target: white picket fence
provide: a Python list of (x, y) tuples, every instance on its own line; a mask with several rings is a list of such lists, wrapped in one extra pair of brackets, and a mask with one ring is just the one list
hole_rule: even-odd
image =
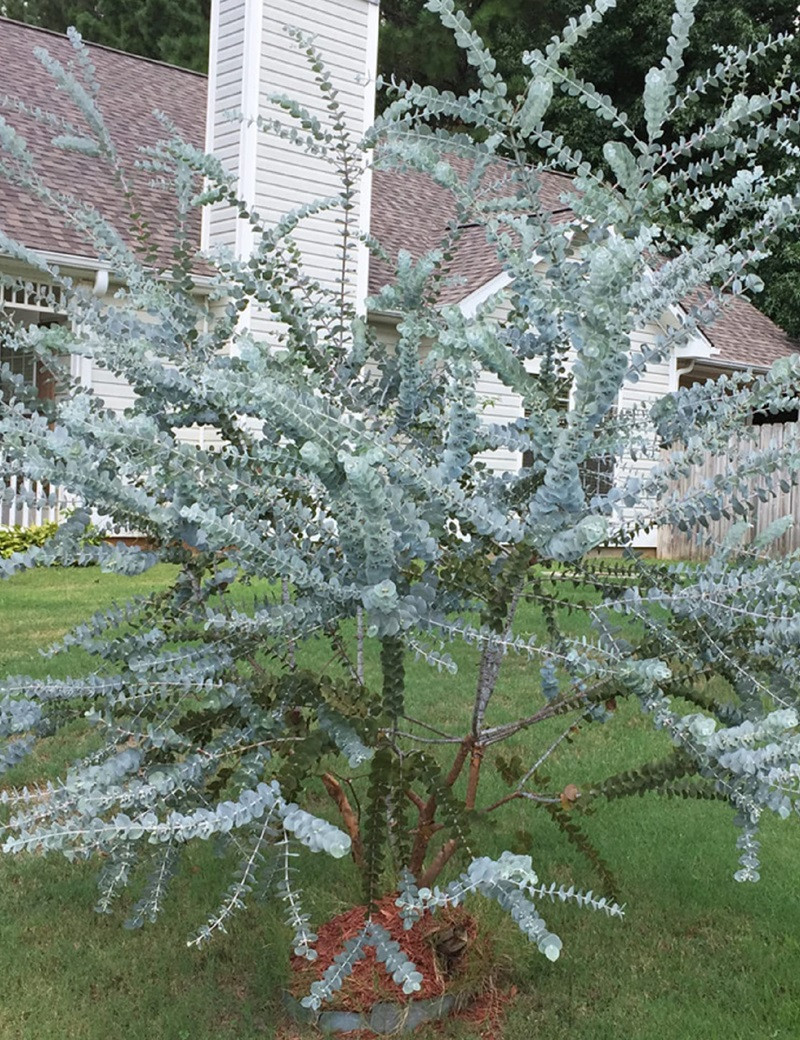
[(0, 477), (0, 526), (15, 526), (30, 527), (53, 521), (57, 521), (61, 518), (65, 504), (63, 493), (55, 486), (40, 482), (36, 482), (21, 476)]

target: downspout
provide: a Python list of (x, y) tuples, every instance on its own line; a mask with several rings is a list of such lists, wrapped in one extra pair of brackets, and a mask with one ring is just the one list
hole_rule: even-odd
[(676, 365), (676, 380), (677, 384), (676, 389), (681, 389), (680, 382), (682, 376), (690, 374), (694, 369), (697, 363), (697, 358), (691, 359), (686, 367), (681, 367), (679, 361)]
[(101, 268), (96, 271), (92, 293), (96, 297), (101, 298), (105, 296), (109, 287), (109, 270)]

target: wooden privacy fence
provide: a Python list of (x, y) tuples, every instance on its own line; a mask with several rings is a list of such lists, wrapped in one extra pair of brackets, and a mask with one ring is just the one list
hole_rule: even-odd
[[(688, 533), (671, 526), (659, 529), (658, 556), (662, 558), (700, 560), (709, 558), (714, 544), (722, 541), (733, 524), (746, 519), (751, 525), (750, 541), (780, 518), (790, 514), (795, 521), (785, 534), (770, 545), (767, 551), (772, 555), (781, 555), (800, 548), (800, 486), (793, 482), (789, 491), (781, 491), (776, 480), (773, 486), (778, 493), (762, 501), (756, 492), (760, 481), (752, 480), (752, 493), (747, 497), (748, 515), (710, 521), (708, 529), (702, 528)], [(800, 447), (800, 424), (793, 422), (760, 425), (751, 429), (748, 437), (731, 439), (726, 453), (708, 456), (701, 465), (694, 466), (688, 475), (674, 484), (674, 490), (681, 498), (689, 492), (713, 481), (714, 477), (730, 472), (737, 458), (772, 447), (780, 448), (793, 442)]]

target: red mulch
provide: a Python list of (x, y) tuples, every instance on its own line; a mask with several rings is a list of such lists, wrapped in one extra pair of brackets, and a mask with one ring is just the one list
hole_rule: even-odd
[[(420, 990), (408, 997), (376, 959), (374, 948), (369, 948), (332, 1002), (326, 1004), (324, 1008), (368, 1012), (375, 1003), (387, 1002), (404, 1004), (410, 1000), (425, 1000), (451, 992), (469, 993), (470, 983), (461, 980), (471, 977), (475, 991), (453, 1017), (476, 1025), (475, 1036), (485, 1040), (500, 1040), (502, 1012), (506, 1004), (515, 995), (516, 989), (497, 989), (493, 982), (490, 944), (486, 938), (479, 937), (474, 919), (460, 908), (439, 911), (435, 916), (427, 912), (408, 932), (404, 928), (395, 901), (396, 895), (389, 895), (377, 904), (373, 916), (401, 946), (402, 950), (423, 976)], [(347, 940), (360, 932), (365, 922), (366, 908), (361, 905), (333, 918), (320, 927), (316, 945), (318, 959), (312, 963), (296, 956), (291, 959), (291, 992), (299, 998), (308, 993), (311, 983), (319, 979)], [(468, 942), (463, 955), (443, 965), (435, 950), (435, 933), (454, 925), (466, 931)], [(279, 1031), (277, 1040), (294, 1040), (297, 1034), (290, 1026)], [(367, 1030), (338, 1035), (356, 1040), (375, 1036)]]

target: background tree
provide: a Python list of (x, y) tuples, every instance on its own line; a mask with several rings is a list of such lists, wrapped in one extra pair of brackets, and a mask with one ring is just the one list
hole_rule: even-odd
[(135, 0), (121, 4), (115, 0), (6, 0), (1, 10), (9, 17), (58, 32), (65, 32), (69, 26), (75, 26), (89, 41), (205, 73), (207, 69), (210, 8), (210, 0)]
[[(604, 17), (604, 32), (581, 39), (571, 53), (570, 62), (576, 73), (608, 95), (641, 126), (642, 94), (646, 72), (660, 60), (673, 9), (669, 0), (621, 0)], [(379, 68), (386, 75), (433, 85), (457, 93), (477, 86), (477, 77), (464, 52), (426, 7), (426, 0), (382, 0)], [(502, 77), (516, 93), (526, 76), (522, 54), (541, 47), (583, 8), (572, 0), (543, 0), (534, 4), (519, 0), (460, 0), (457, 6), (462, 9), (491, 52)], [(683, 58), (687, 80), (715, 64), (724, 47), (747, 46), (770, 35), (795, 31), (797, 8), (790, 0), (732, 0), (703, 0), (697, 5), (691, 44)], [(555, 99), (547, 122), (597, 162), (606, 135), (580, 104), (565, 96)], [(781, 52), (797, 66), (800, 51), (795, 43)], [(692, 110), (698, 121), (704, 117), (703, 100)], [(774, 69), (761, 70), (768, 81)], [(715, 107), (713, 97), (705, 106)]]
[[(14, 676), (0, 684), (0, 768), (16, 764), (41, 739), (79, 720), (94, 726), (96, 743), (61, 782), (40, 789), (3, 789), (5, 851), (102, 857), (99, 907), (106, 912), (127, 883), (143, 884), (130, 924), (156, 918), (186, 842), (219, 838), (240, 852), (230, 888), (191, 943), (211, 939), (258, 888), (283, 900), (296, 954), (313, 961), (315, 936), (300, 902), (293, 864), (297, 848), (352, 858), (363, 879), (368, 918), (304, 998), (317, 1009), (370, 947), (407, 995), (419, 989), (420, 975), (372, 911), (380, 895), (397, 893), (406, 924), (477, 892), (499, 903), (545, 956), (556, 960), (562, 944), (538, 911), (545, 901), (573, 902), (618, 917), (615, 901), (537, 878), (531, 856), (496, 847), (509, 806), (525, 806), (586, 852), (606, 889), (613, 881), (580, 824), (583, 812), (638, 793), (716, 800), (732, 808), (741, 882), (759, 880), (759, 822), (766, 812), (786, 819), (800, 807), (800, 666), (798, 561), (764, 552), (781, 524), (750, 545), (738, 524), (703, 568), (595, 560), (593, 550), (610, 542), (627, 546), (640, 526), (676, 525), (700, 535), (710, 518), (746, 516), (748, 495), (763, 498), (800, 479), (800, 443), (747, 451), (753, 411), (784, 411), (800, 405), (800, 356), (785, 357), (763, 376), (698, 385), (649, 406), (619, 410), (620, 389), (685, 344), (732, 296), (757, 288), (750, 268), (779, 229), (798, 226), (800, 199), (759, 175), (759, 153), (796, 133), (800, 88), (792, 84), (724, 98), (708, 129), (694, 138), (669, 133), (678, 113), (719, 74), (681, 86), (679, 74), (692, 23), (692, 0), (677, 0), (665, 59), (647, 75), (642, 131), (570, 68), (570, 53), (600, 22), (609, 2), (600, 0), (530, 60), (529, 81), (515, 98), (453, 0), (428, 0), (480, 78), (481, 94), (457, 97), (428, 88), (400, 88), (367, 142), (379, 162), (418, 169), (452, 192), (460, 219), (447, 241), (418, 260), (399, 255), (396, 280), (373, 301), (377, 310), (400, 315), (396, 345), (371, 334), (342, 291), (316, 284), (304, 269), (293, 229), (309, 212), (351, 210), (363, 145), (350, 139), (319, 55), (307, 50), (320, 81), (326, 122), (279, 96), (287, 121), (267, 128), (328, 158), (341, 192), (269, 227), (241, 201), (220, 163), (173, 139), (147, 150), (150, 170), (175, 179), (183, 216), (199, 203), (230, 203), (259, 235), (251, 258), (206, 258), (217, 269), (206, 298), (195, 294), (193, 249), (180, 234), (166, 279), (121, 241), (90, 206), (41, 181), (20, 136), (0, 122), (1, 171), (92, 233), (99, 254), (125, 288), (108, 306), (36, 255), (6, 240), (3, 249), (64, 289), (71, 321), (63, 327), (19, 330), (11, 342), (63, 375), (65, 355), (88, 355), (137, 389), (135, 405), (116, 414), (80, 385), (47, 402), (8, 367), (1, 371), (0, 473), (63, 488), (80, 504), (47, 545), (0, 561), (0, 574), (52, 563), (93, 562), (128, 573), (165, 561), (177, 568), (169, 589), (95, 616), (63, 640), (93, 655), (93, 671), (57, 681)], [(580, 755), (570, 760), (570, 783), (555, 783), (544, 769), (591, 726), (619, 723), (619, 702), (627, 701), (671, 741), (666, 756), (608, 776)], [(467, 314), (437, 303), (449, 253), (466, 226), (485, 230), (512, 285)], [(547, 107), (563, 83), (610, 127), (603, 153), (611, 178), (551, 133)], [(411, 654), (454, 676), (464, 712), (442, 725), (414, 709), (405, 666)], [(89, 115), (87, 136), (61, 135), (53, 144), (116, 161), (95, 106), (89, 62), (77, 62), (86, 83), (71, 84), (73, 101)], [(480, 372), (487, 370), (520, 395), (524, 414), (486, 426), (478, 417)], [(586, 485), (585, 465), (598, 457), (663, 459), (661, 466), (597, 490)], [(149, 548), (85, 544), (92, 511), (144, 536)], [(539, 197), (540, 170), (564, 170), (570, 212), (556, 224)], [(530, 702), (498, 704), (503, 671), (512, 654), (527, 662)], [(631, 336), (697, 292), (703, 301), (656, 339), (632, 351)], [(676, 496), (673, 481), (710, 452), (722, 462), (713, 483)], [(274, 315), (274, 340), (257, 341), (241, 328), (240, 314), (251, 305)], [(483, 460), (492, 448), (520, 453), (518, 472), (494, 473)], [(508, 795), (489, 801), (482, 782), (493, 767), (508, 781)], [(726, 55), (734, 79), (767, 51)], [(218, 431), (212, 448), (186, 441), (196, 423)], [(529, 606), (545, 618), (544, 635), (525, 629)], [(443, 117), (483, 138), (429, 128)], [(354, 629), (363, 618), (366, 668), (360, 668)], [(588, 624), (576, 635), (562, 608), (580, 611)], [(322, 642), (330, 652), (310, 665), (304, 651)], [(357, 246), (342, 220), (344, 257)], [(747, 442), (741, 454), (728, 450), (732, 434)], [(454, 152), (468, 159), (466, 174), (451, 162)], [(562, 407), (565, 378), (571, 385), (571, 408)]]

